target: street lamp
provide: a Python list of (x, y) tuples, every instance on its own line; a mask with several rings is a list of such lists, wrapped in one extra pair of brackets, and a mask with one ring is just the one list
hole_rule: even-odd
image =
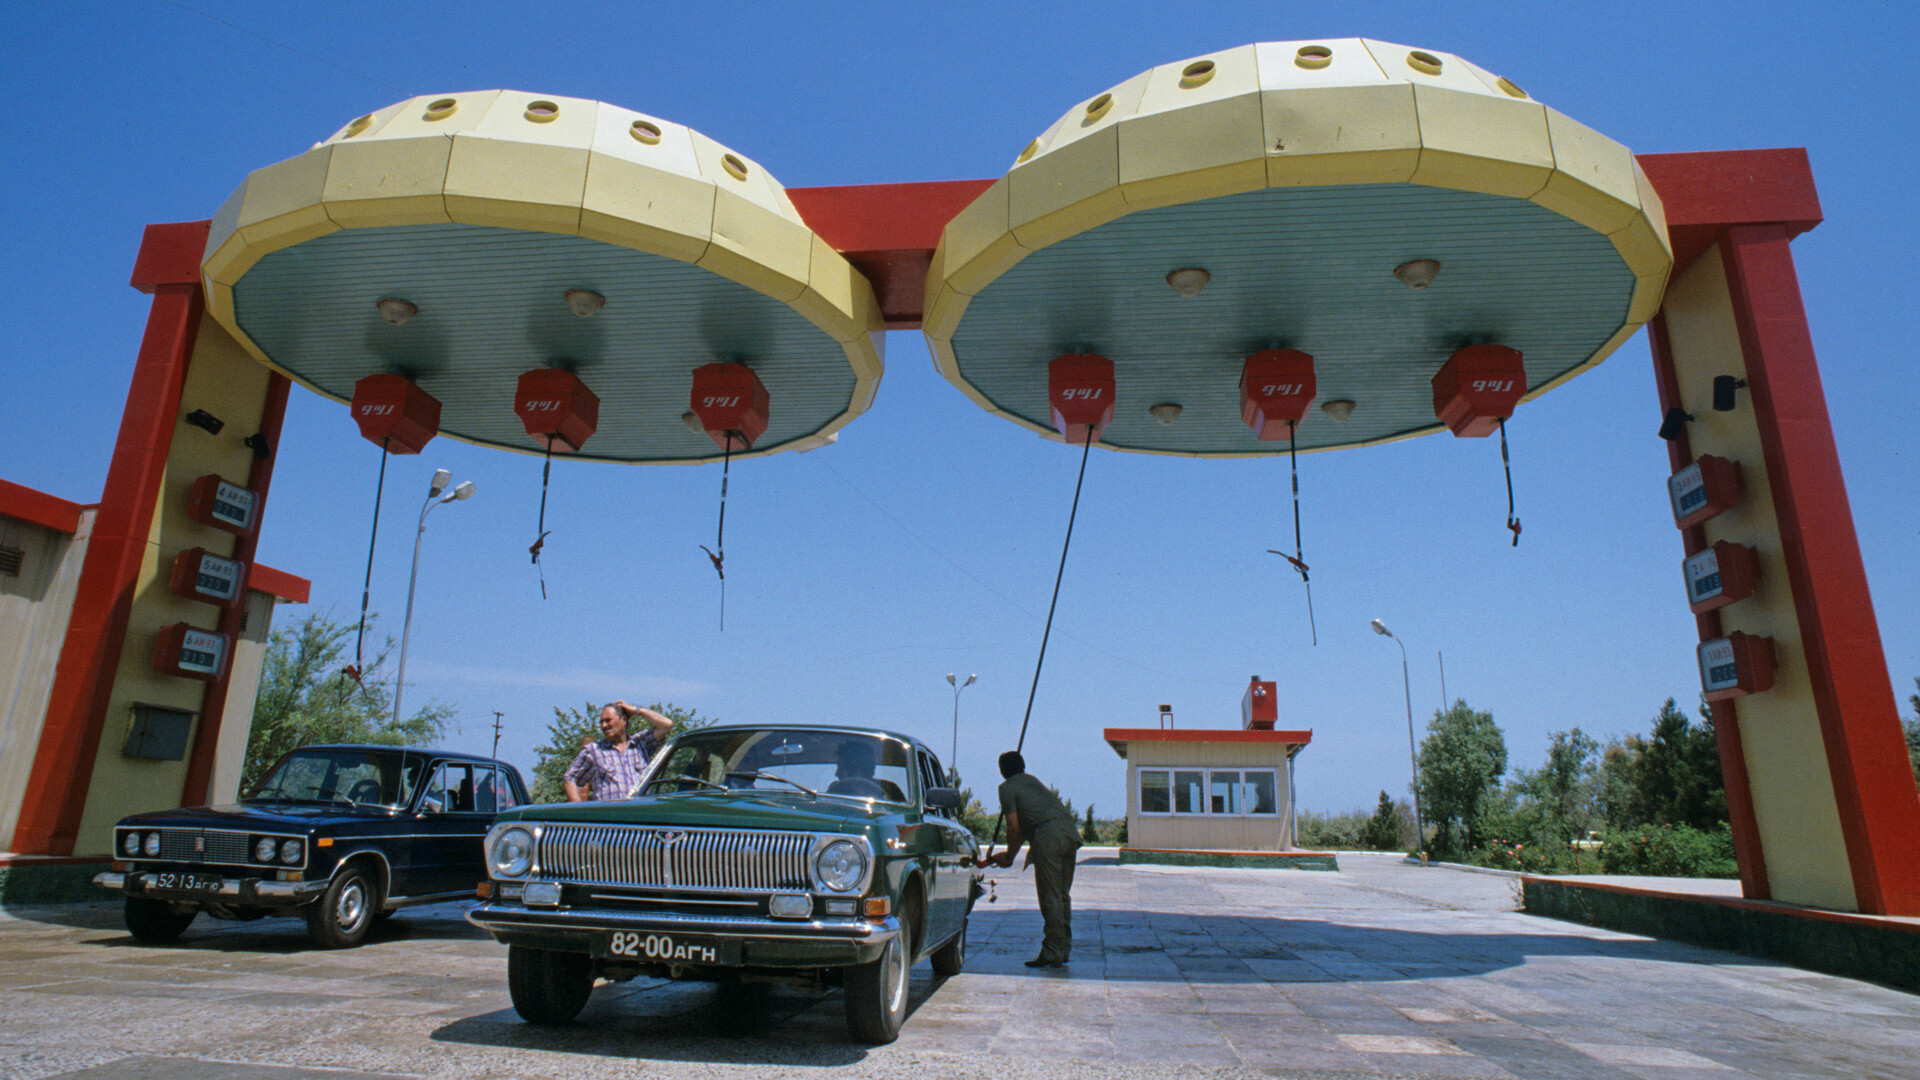
[(420, 514), (412, 564), (393, 704), (393, 722), (397, 725), (401, 718), (401, 703), (419, 559), (421, 539), (424, 534), (426, 517), (435, 506), (472, 497), (475, 490), (472, 481), (464, 481), (442, 496), (452, 478), (449, 470), (439, 469), (434, 473), (427, 498)]
[(954, 687), (953, 738), (949, 761), (950, 780), (957, 777), (957, 742), (958, 708), (960, 693), (964, 688), (973, 684), (977, 679), (977, 674), (970, 674), (964, 682), (957, 682), (955, 673), (948, 673), (945, 680)]
[(1410, 699), (1410, 684), (1404, 644), (1386, 627), (1380, 619), (1374, 618), (1370, 625), (1375, 633), (1391, 638), (1402, 652), (1403, 664), (1403, 691), (1405, 695), (1409, 736), (1410, 763), (1413, 781), (1412, 790), (1416, 820), (1416, 849), (1424, 849), (1424, 819), (1421, 812), (1419, 799), (1417, 755)]

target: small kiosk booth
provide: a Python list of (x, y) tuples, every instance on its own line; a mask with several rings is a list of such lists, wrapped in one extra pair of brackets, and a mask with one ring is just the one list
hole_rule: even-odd
[(1275, 683), (1252, 677), (1242, 702), (1240, 728), (1174, 729), (1170, 705), (1161, 705), (1161, 724), (1155, 728), (1107, 728), (1103, 737), (1128, 766), (1127, 844), (1121, 850), (1121, 862), (1154, 862), (1187, 865), (1297, 865), (1303, 868), (1334, 869), (1331, 856), (1321, 853), (1288, 854), (1293, 846), (1293, 759), (1311, 740), (1311, 730), (1277, 730)]

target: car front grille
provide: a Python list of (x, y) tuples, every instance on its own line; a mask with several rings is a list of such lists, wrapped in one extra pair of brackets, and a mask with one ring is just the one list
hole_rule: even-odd
[(746, 890), (811, 889), (810, 855), (816, 838), (811, 833), (723, 829), (669, 829), (635, 826), (594, 826), (549, 823), (540, 835), (538, 876), (562, 881), (648, 888)]
[(160, 858), (164, 861), (246, 865), (251, 862), (251, 834), (243, 831), (179, 828), (165, 828), (161, 831), (161, 845)]

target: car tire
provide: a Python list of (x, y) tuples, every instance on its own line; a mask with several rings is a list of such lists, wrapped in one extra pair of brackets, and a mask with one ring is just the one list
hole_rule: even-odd
[(325, 949), (349, 948), (359, 945), (364, 939), (382, 903), (373, 877), (360, 865), (350, 865), (340, 869), (322, 895), (307, 910), (309, 939), (315, 947)]
[(959, 931), (948, 941), (931, 955), (931, 966), (936, 977), (945, 979), (959, 974), (965, 962), (967, 938), (967, 922), (964, 917)]
[(903, 911), (900, 931), (888, 942), (881, 956), (872, 962), (847, 969), (844, 978), (848, 1031), (855, 1041), (875, 1045), (890, 1043), (896, 1039), (905, 1017), (910, 978), (912, 942), (915, 936), (911, 910)]
[(553, 951), (510, 945), (508, 956), (508, 978), (511, 1001), (521, 1017), (530, 1023), (541, 1025), (559, 1025), (569, 1023), (580, 1013), (591, 994), (593, 983), (591, 958), (584, 954)]
[(178, 913), (169, 902), (137, 897), (125, 897), (124, 922), (132, 936), (142, 942), (161, 943), (176, 940), (194, 920), (197, 914), (197, 908)]

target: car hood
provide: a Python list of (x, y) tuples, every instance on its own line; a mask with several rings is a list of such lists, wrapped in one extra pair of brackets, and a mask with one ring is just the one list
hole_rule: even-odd
[(349, 821), (389, 819), (400, 812), (385, 808), (314, 802), (251, 801), (242, 803), (154, 811), (128, 816), (119, 822), (120, 826), (161, 826), (230, 829), (266, 828), (301, 829)]
[(549, 804), (507, 811), (496, 819), (580, 823), (795, 830), (856, 833), (865, 831), (872, 823), (904, 811), (898, 806), (875, 807), (834, 797), (811, 797), (801, 792), (783, 793), (727, 793), (703, 791), (652, 796), (620, 801)]

